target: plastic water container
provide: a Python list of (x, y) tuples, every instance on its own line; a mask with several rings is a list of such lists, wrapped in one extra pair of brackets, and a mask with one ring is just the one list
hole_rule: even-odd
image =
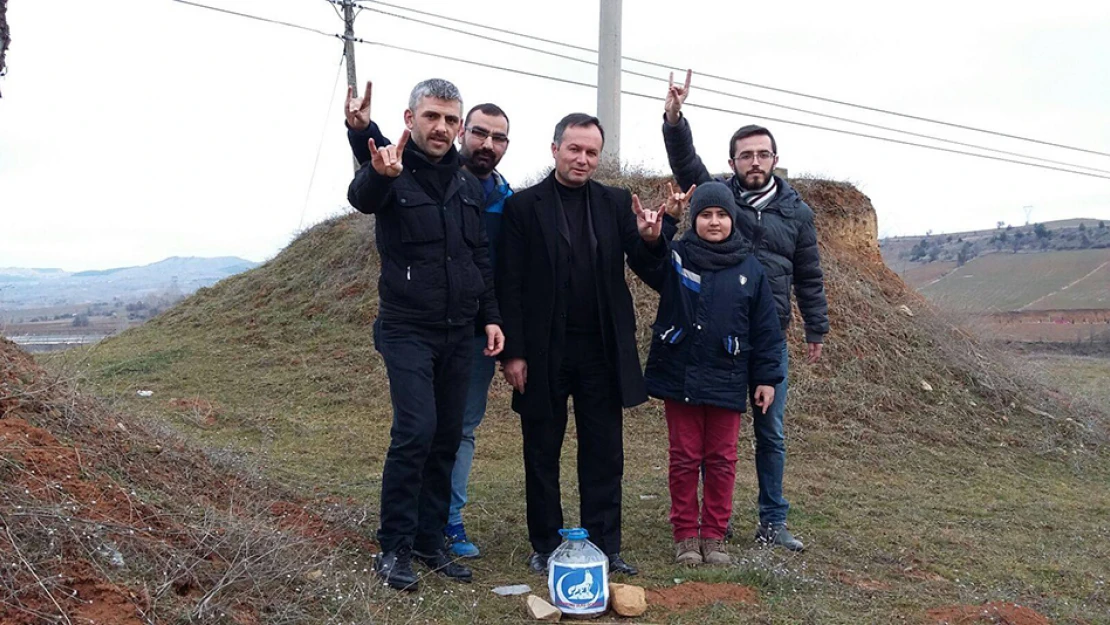
[(608, 571), (608, 558), (598, 547), (588, 540), (588, 532), (582, 528), (559, 530), (565, 541), (550, 555), (548, 566), (548, 582), (552, 604), (568, 616), (591, 618), (601, 615), (607, 610), (609, 598)]

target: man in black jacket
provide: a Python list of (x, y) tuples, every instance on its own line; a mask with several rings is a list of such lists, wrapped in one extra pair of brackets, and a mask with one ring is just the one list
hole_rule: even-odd
[[(756, 253), (770, 280), (781, 325), (784, 331), (791, 321), (791, 285), (804, 320), (808, 363), (815, 363), (821, 354), (824, 335), (828, 332), (827, 306), (819, 257), (813, 211), (787, 182), (772, 173), (778, 161), (777, 145), (769, 129), (751, 125), (738, 129), (729, 140), (729, 166), (735, 175), (727, 180), (739, 207), (738, 223), (741, 233), (750, 240), (758, 241)], [(775, 400), (767, 412), (753, 406), (753, 422), (756, 446), (756, 468), (759, 486), (760, 525), (755, 536), (759, 541), (797, 551), (805, 547), (785, 526), (789, 504), (781, 493), (785, 461), (784, 414), (788, 384), (785, 378), (775, 389)], [(691, 74), (688, 70), (684, 86), (671, 84), (666, 97), (663, 136), (672, 172), (682, 189), (713, 179), (695, 150), (689, 124), (681, 112), (681, 106), (689, 94)], [(781, 366), (786, 370), (788, 354), (784, 343)]]
[(621, 557), (621, 481), (623, 473), (622, 408), (638, 405), (648, 399), (637, 352), (635, 311), (624, 273), (625, 255), (629, 266), (639, 273), (658, 265), (666, 247), (656, 242), (662, 222), (653, 223), (627, 190), (604, 186), (589, 179), (597, 168), (605, 135), (597, 118), (578, 112), (567, 116), (556, 125), (552, 150), (556, 169), (545, 180), (512, 196), (506, 203), (498, 262), (497, 285), (507, 344), (502, 356), (505, 378), (514, 389), (513, 409), (521, 415), (529, 539), (534, 550), (528, 564), (535, 573), (544, 573), (550, 553), (559, 545), (563, 520), (559, 482), (559, 463), (568, 414), (568, 398), (573, 396), (578, 438), (578, 468), (582, 523), (594, 543), (609, 556), (611, 571), (633, 575), (638, 572)]
[(461, 168), (454, 140), (461, 123), (461, 96), (453, 84), (438, 78), (416, 84), (404, 115), (407, 128), (397, 144), (379, 148), (371, 138), (368, 142), (371, 158), (359, 169), (349, 188), (348, 199), (361, 212), (376, 215), (375, 234), (382, 267), (379, 282), (380, 311), (374, 326), (375, 343), (386, 364), (394, 413), (390, 444), (383, 473), (378, 537), (382, 551), (377, 570), (386, 583), (397, 589), (415, 590), (418, 581), (410, 565), (414, 555), (434, 571), (464, 582), (472, 578), (471, 570), (451, 561), (446, 551), (442, 531), (446, 523), (451, 492), (450, 477), (462, 432), (462, 415), (473, 357), (471, 338), (476, 316), (483, 323), (487, 338), (486, 356), (500, 354), (504, 342), (494, 290), (486, 235), (480, 212), (484, 195), (479, 181)]

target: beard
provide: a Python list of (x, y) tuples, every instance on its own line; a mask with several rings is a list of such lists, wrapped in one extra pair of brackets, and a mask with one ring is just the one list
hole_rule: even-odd
[(471, 173), (480, 178), (488, 176), (495, 168), (498, 163), (497, 155), (491, 150), (487, 149), (480, 149), (473, 152), (468, 152), (463, 154), (464, 165)]
[(759, 189), (766, 185), (769, 179), (769, 173), (759, 170), (751, 169), (742, 175), (737, 172), (737, 177), (741, 187), (749, 191)]

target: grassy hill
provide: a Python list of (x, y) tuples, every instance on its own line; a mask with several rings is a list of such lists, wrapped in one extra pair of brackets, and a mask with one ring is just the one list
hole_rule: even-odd
[[(1007, 358), (948, 324), (882, 263), (870, 201), (850, 185), (800, 179), (798, 189), (817, 212), (833, 329), (821, 363), (803, 365), (800, 329), (791, 331), (791, 388), (787, 415), (790, 456), (786, 481), (792, 527), (811, 548), (801, 555), (760, 548), (748, 541), (757, 518), (749, 420), (743, 429), (735, 504), (737, 563), (729, 568), (688, 570), (673, 567), (668, 515), (666, 429), (658, 401), (626, 412), (625, 555), (645, 572), (635, 581), (662, 592), (682, 580), (750, 587), (757, 602), (705, 604), (693, 590), (683, 607), (657, 602), (644, 618), (652, 622), (753, 623), (935, 623), (951, 621), (954, 614), (1045, 615), (1060, 623), (1101, 623), (1110, 610), (1105, 563), (1110, 553), (1110, 474), (1106, 416), (1078, 399), (1023, 376)], [(192, 443), (234, 456), (239, 469), (304, 495), (331, 496), (365, 508), (367, 515), (353, 526), (362, 537), (372, 536), (390, 420), (387, 381), (369, 331), (377, 310), (377, 265), (370, 218), (350, 214), (313, 227), (266, 265), (205, 288), (162, 316), (84, 352), (70, 352), (49, 362), (53, 371), (81, 370), (90, 390), (115, 411), (183, 433)], [(528, 575), (520, 433), (505, 384), (497, 381), (478, 439), (467, 530), (486, 549), (470, 588), (431, 579), (419, 595), (395, 595), (374, 585), (364, 566), (345, 575), (304, 578), (280, 596), (314, 623), (313, 616), (343, 614), (344, 622), (513, 622), (524, 618), (520, 601), (492, 596), (491, 585), (528, 582), (542, 594), (543, 581)], [(574, 425), (565, 445), (562, 480), (568, 523), (577, 517)], [(199, 576), (196, 595), (180, 595), (195, 606), (204, 598), (234, 615), (234, 600), (211, 593), (221, 580)], [(654, 293), (633, 281), (643, 346), (656, 302)], [(155, 583), (125, 568), (106, 572), (115, 583), (133, 588)], [(274, 598), (243, 583), (235, 600), (256, 606)], [(618, 181), (655, 198), (663, 180)], [(350, 556), (365, 561), (368, 551), (356, 546)], [(212, 479), (213, 493), (224, 491), (222, 480)], [(260, 622), (290, 622), (262, 615)]]

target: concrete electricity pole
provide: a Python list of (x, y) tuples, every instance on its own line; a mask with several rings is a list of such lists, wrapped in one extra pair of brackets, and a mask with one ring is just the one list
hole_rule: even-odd
[[(357, 83), (356, 66), (353, 42), (354, 33), (353, 26), (355, 17), (353, 0), (343, 0), (343, 15), (345, 24), (344, 31), (344, 53), (348, 85), (356, 94), (360, 91)], [(360, 165), (357, 158), (352, 157), (355, 172), (359, 171)]]
[(597, 104), (598, 117), (606, 131), (606, 138), (601, 160), (612, 162), (619, 170), (620, 162), (621, 88), (621, 60), (622, 0), (600, 0), (599, 46)]

